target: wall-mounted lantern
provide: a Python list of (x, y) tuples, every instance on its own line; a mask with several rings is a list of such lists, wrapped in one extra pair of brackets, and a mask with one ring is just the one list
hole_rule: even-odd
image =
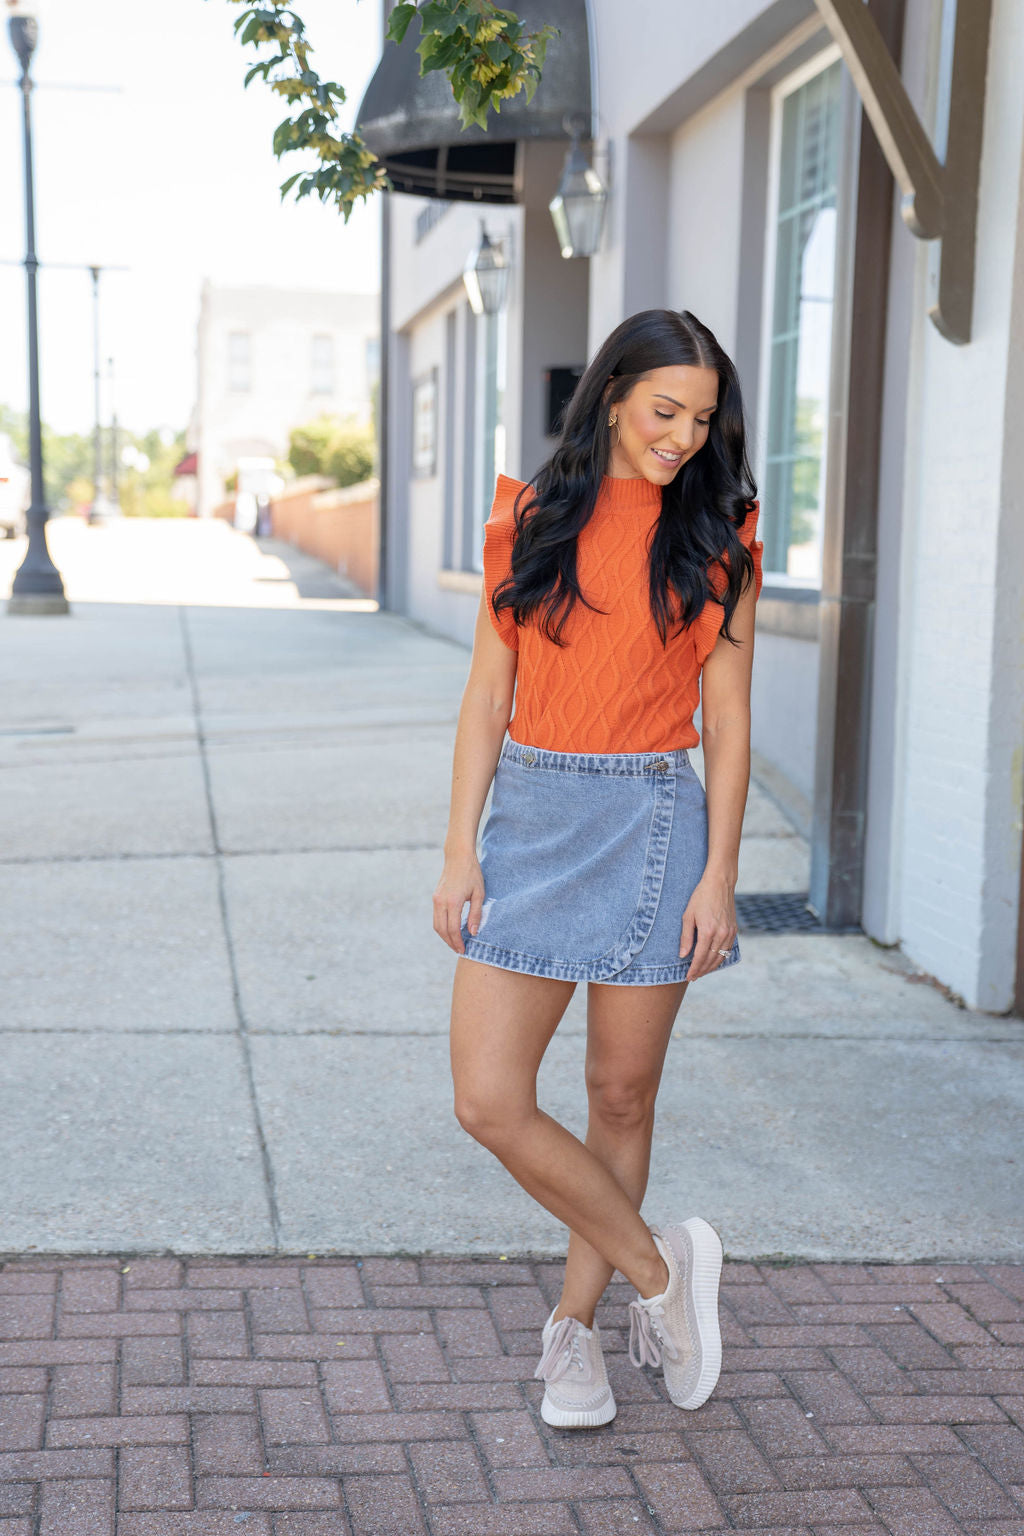
[(470, 305), (475, 315), (496, 314), (504, 306), (507, 295), (509, 270), (504, 241), (492, 242), (481, 219), (481, 234), (479, 244), (469, 253), (463, 273), (463, 279)]
[(578, 134), (573, 132), (571, 145), (567, 155), (558, 189), (549, 205), (563, 259), (591, 257), (598, 250), (602, 234), (608, 191), (580, 147)]

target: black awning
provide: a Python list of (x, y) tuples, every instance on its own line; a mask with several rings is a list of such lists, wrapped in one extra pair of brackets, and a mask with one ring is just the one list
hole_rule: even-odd
[(523, 92), (503, 102), (499, 114), (490, 114), (487, 132), (474, 125), (460, 130), (458, 108), (442, 70), (420, 77), (419, 28), (415, 19), (401, 45), (386, 42), (383, 55), (365, 93), (357, 115), (357, 127), (368, 146), (383, 162), (397, 190), (428, 197), (498, 203), (516, 202), (515, 144), (522, 139), (565, 139), (565, 115), (580, 117), (589, 126), (591, 111), (590, 60), (586, 0), (521, 0), (512, 7), (530, 32), (549, 22), (561, 30), (548, 44), (542, 79), (529, 105)]

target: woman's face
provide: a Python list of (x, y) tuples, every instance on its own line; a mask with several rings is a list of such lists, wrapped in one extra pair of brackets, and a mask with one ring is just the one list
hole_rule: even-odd
[[(658, 485), (666, 485), (675, 477), (682, 465), (702, 448), (708, 436), (711, 416), (717, 406), (719, 381), (717, 370), (691, 366), (675, 365), (651, 370), (636, 381), (628, 396), (607, 408), (604, 418), (611, 448), (606, 474), (621, 478), (644, 478)], [(611, 416), (617, 417), (618, 432), (606, 423)]]

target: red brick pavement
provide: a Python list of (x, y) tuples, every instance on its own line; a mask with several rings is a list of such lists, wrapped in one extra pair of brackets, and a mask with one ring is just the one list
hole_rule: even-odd
[(570, 1536), (676, 1536), (725, 1530), (770, 1531), (775, 1536), (1024, 1536), (1024, 1266), (727, 1265), (723, 1288), (724, 1372), (713, 1399), (693, 1414), (672, 1407), (657, 1376), (634, 1370), (625, 1354), (626, 1286), (613, 1286), (601, 1317), (620, 1412), (613, 1425), (590, 1432), (552, 1431), (538, 1418), (541, 1384), (533, 1380), (540, 1328), (557, 1288), (558, 1266), (546, 1263), (419, 1259), (28, 1259), (0, 1263), (0, 1536)]

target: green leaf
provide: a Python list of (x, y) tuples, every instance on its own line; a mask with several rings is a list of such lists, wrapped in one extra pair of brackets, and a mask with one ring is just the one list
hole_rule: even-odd
[(457, 101), (462, 89), (472, 80), (473, 56), (467, 56), (454, 66), (450, 76), (450, 82)]
[(421, 63), (420, 72), (421, 76), (435, 70), (444, 69), (455, 62), (462, 54), (462, 47), (457, 39), (440, 40), (432, 38), (423, 40), (418, 50), (421, 54)]
[(417, 6), (412, 3), (400, 3), (393, 8), (389, 15), (386, 30), (386, 38), (400, 44), (404, 39), (409, 26), (417, 11)]
[(488, 101), (478, 83), (472, 82), (464, 91), (459, 102), (460, 126), (462, 130), (472, 125), (478, 125), (486, 130)]
[(298, 147), (292, 119), (285, 119), (274, 131), (272, 145), (275, 156), (280, 157), (282, 154)]
[(561, 34), (560, 29), (549, 25), (541, 29), (534, 39), (534, 62), (538, 75), (538, 79), (545, 62), (547, 45), (550, 39)]
[(423, 59), (447, 45), (447, 41), (435, 32), (424, 32), (416, 50)]
[(450, 36), (461, 24), (459, 15), (448, 5), (439, 3), (435, 0), (430, 0), (419, 8), (421, 28), (425, 35), (428, 32), (442, 36)]

